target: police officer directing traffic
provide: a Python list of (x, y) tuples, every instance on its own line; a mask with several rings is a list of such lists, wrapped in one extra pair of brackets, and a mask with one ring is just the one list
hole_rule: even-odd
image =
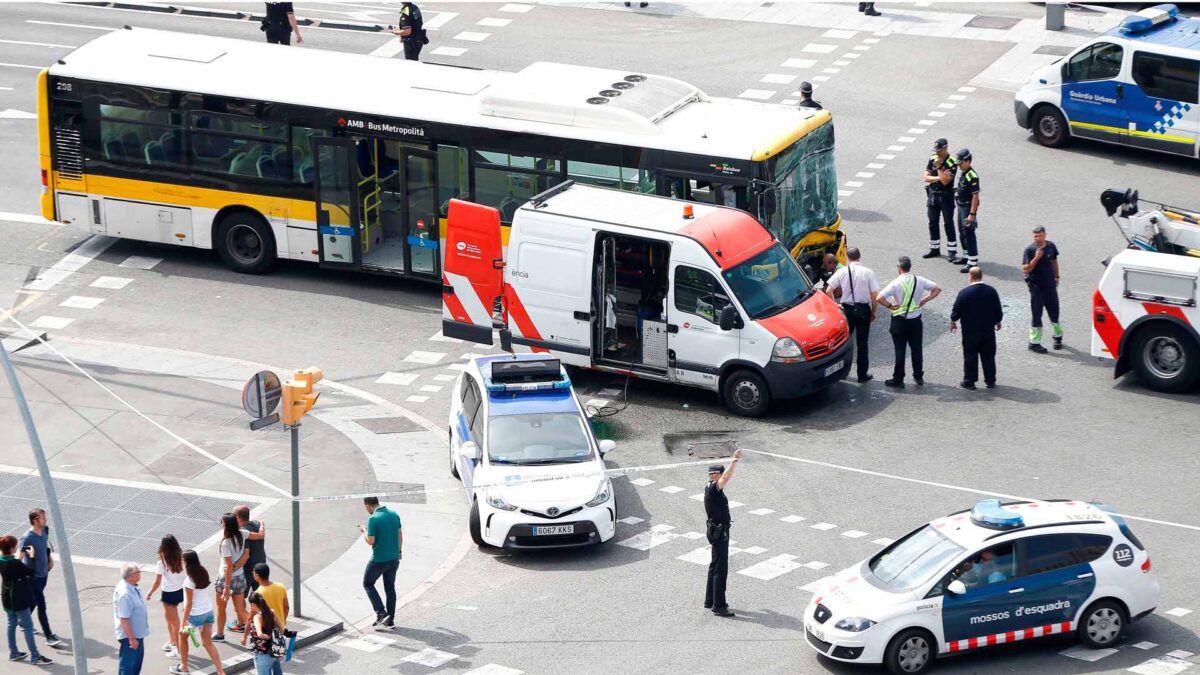
[(952, 193), (957, 165), (956, 161), (948, 152), (948, 140), (941, 137), (934, 142), (933, 152), (928, 161), (923, 178), (927, 197), (927, 213), (930, 237), (930, 249), (922, 258), (940, 258), (940, 235), (939, 218), (943, 219), (948, 243), (948, 258), (951, 263), (963, 264), (967, 261), (958, 257), (954, 217), (954, 205)]
[(978, 223), (977, 213), (980, 200), (979, 176), (973, 167), (971, 150), (964, 148), (955, 153), (960, 171), (955, 192), (955, 199), (959, 236), (966, 254), (966, 263), (959, 271), (967, 274), (972, 267), (978, 266), (979, 261), (977, 247), (976, 230)]
[(417, 61), (422, 48), (428, 41), (423, 24), (423, 18), (420, 10), (413, 2), (403, 2), (401, 8), (398, 28), (392, 32), (401, 38), (406, 60)]
[(727, 497), (724, 492), (724, 488), (732, 477), (735, 468), (742, 455), (740, 448), (734, 452), (731, 462), (727, 467), (713, 465), (708, 468), (709, 482), (704, 491), (704, 502), (707, 519), (706, 535), (711, 545), (711, 559), (708, 569), (704, 607), (720, 617), (731, 617), (735, 614), (729, 610), (726, 599), (726, 589), (731, 519)]
[(808, 108), (822, 110), (823, 106), (818, 102), (812, 99), (813, 85), (807, 81), (803, 81), (800, 86), (799, 90), (801, 98), (797, 105), (801, 108)]

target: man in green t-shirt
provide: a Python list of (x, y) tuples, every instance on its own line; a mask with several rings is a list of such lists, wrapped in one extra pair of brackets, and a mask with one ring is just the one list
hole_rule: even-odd
[[(402, 553), (402, 524), (398, 515), (380, 504), (377, 497), (366, 497), (363, 502), (370, 516), (365, 527), (360, 524), (359, 528), (367, 544), (372, 545), (372, 556), (366, 567), (363, 580), (363, 586), (371, 602), (376, 615), (374, 626), (394, 627), (394, 615), (396, 602), (395, 579)], [(383, 578), (386, 607), (374, 585), (381, 576)]]

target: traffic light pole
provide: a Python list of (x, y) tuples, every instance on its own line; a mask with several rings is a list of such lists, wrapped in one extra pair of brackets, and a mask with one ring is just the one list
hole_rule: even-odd
[[(293, 597), (293, 604), (295, 616), (302, 617), (301, 592), (300, 515), (300, 502), (294, 499), (291, 505), (292, 528)], [(294, 498), (300, 495), (299, 473), (299, 432), (300, 424), (298, 421), (290, 427), (291, 453), (291, 492)]]

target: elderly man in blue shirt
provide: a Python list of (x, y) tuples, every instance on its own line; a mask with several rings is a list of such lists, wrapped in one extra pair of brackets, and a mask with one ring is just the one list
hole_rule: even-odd
[(140, 567), (133, 563), (126, 563), (122, 568), (122, 580), (114, 587), (113, 602), (114, 620), (116, 637), (119, 642), (119, 675), (137, 675), (141, 672), (145, 651), (144, 640), (149, 634), (148, 616), (144, 597), (138, 585), (141, 573)]

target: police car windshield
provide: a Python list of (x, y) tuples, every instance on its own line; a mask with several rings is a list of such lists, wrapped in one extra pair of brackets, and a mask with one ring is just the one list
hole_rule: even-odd
[(961, 555), (966, 550), (943, 535), (931, 526), (927, 525), (873, 557), (868, 565), (877, 580), (896, 591), (911, 590), (941, 572), (947, 563)]
[(538, 413), (498, 416), (489, 420), (487, 441), (490, 463), (525, 465), (571, 463), (592, 460), (593, 453), (584, 424), (577, 413)]
[(799, 303), (806, 297), (811, 285), (795, 262), (779, 244), (776, 244), (743, 263), (723, 272), (723, 276), (751, 319), (758, 319), (780, 313)]

